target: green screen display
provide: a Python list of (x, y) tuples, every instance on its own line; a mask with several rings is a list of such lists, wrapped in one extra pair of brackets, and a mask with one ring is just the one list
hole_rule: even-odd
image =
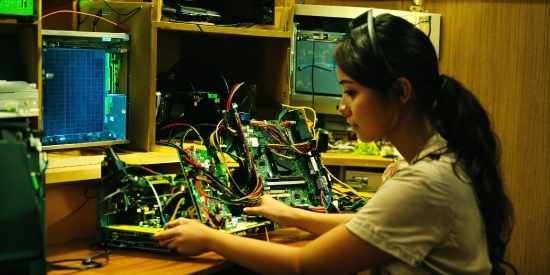
[(25, 16), (34, 16), (34, 5), (33, 0), (0, 0), (0, 15), (4, 15)]

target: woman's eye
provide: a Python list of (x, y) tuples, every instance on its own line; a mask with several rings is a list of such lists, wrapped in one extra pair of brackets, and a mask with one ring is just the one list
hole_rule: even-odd
[(347, 90), (343, 92), (345, 93), (344, 94), (349, 96), (352, 97), (355, 95), (355, 91)]

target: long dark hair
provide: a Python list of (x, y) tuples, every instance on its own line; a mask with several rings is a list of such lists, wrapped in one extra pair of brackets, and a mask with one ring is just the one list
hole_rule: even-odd
[(382, 98), (388, 99), (395, 91), (395, 77), (404, 77), (408, 79), (417, 95), (415, 104), (417, 115), (429, 117), (436, 131), (448, 141), (448, 152), (456, 153), (455, 174), (459, 166), (467, 174), (473, 185), (479, 201), (479, 206), (485, 225), (490, 260), (493, 266), (492, 274), (505, 274), (502, 264), (511, 265), (503, 259), (513, 226), (513, 207), (504, 191), (500, 168), (500, 143), (492, 128), (491, 119), (476, 97), (460, 83), (451, 77), (439, 74), (438, 60), (435, 49), (426, 34), (404, 19), (387, 14), (375, 17), (374, 24), (375, 35), (382, 52), (374, 52), (369, 38), (367, 26), (361, 25), (351, 30), (336, 48), (334, 54), (338, 67), (357, 82), (378, 92)]

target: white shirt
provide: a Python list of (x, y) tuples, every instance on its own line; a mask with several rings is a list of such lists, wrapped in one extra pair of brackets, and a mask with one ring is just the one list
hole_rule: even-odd
[(444, 151), (448, 142), (439, 135), (435, 135), (429, 139), (424, 148), (408, 167), (402, 169), (379, 188), (376, 194), (346, 225), (349, 230), (362, 239), (397, 258), (373, 271), (378, 274), (490, 274), (492, 266), (489, 259), (483, 220), (477, 202), (475, 193), (468, 177), (459, 168), (460, 178), (454, 173), (452, 164), (454, 160), (453, 155), (447, 154), (436, 159), (426, 156)]

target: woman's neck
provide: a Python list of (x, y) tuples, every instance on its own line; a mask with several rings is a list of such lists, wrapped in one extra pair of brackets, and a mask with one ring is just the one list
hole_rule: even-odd
[(427, 142), (436, 132), (427, 118), (424, 118), (420, 121), (413, 121), (409, 119), (408, 121), (403, 121), (388, 136), (390, 142), (396, 147), (399, 152), (405, 159), (409, 163), (421, 152)]

